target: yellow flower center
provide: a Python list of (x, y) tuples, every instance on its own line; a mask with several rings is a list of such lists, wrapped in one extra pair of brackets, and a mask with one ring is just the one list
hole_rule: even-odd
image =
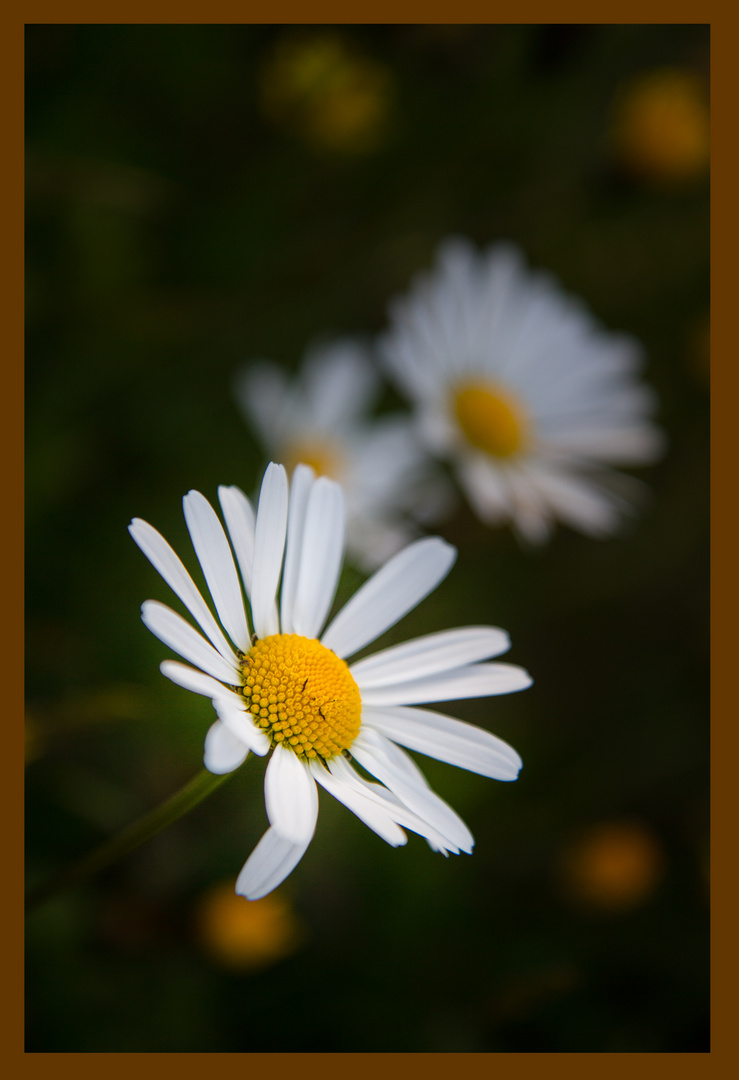
[(454, 397), (454, 411), (458, 422), (466, 438), (471, 445), (495, 457), (504, 458), (512, 456), (523, 448), (527, 439), (527, 424), (523, 411), (510, 395), (485, 382), (468, 382), (458, 387)]
[(248, 709), (255, 723), (276, 743), (283, 743), (301, 757), (329, 759), (349, 748), (359, 732), (361, 719), (361, 699), (359, 690), (345, 661), (317, 641), (294, 634), (269, 636), (256, 642), (243, 660), (244, 685), (242, 689)]
[(332, 479), (341, 480), (340, 456), (335, 446), (330, 442), (317, 439), (307, 439), (303, 441), (297, 441), (288, 446), (283, 455), (283, 461), (287, 470), (290, 475), (297, 464), (301, 463), (311, 466), (318, 476), (326, 476)]

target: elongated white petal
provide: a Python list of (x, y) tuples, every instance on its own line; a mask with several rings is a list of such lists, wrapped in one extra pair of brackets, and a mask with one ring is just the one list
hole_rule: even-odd
[(376, 731), (363, 728), (352, 744), (351, 753), (359, 764), (389, 788), (404, 805), (440, 832), (443, 837), (462, 850), (470, 852), (474, 844), (474, 840), (468, 828), (456, 812), (426, 785), (419, 782), (415, 775), (418, 768), (412, 769), (408, 766), (409, 759), (400, 749)]
[(218, 699), (234, 700), (237, 704), (243, 704), (243, 698), (212, 677), (176, 661), (163, 661), (160, 665), (160, 672), (181, 687), (210, 698), (213, 700)]
[(191, 491), (183, 498), (183, 507), (186, 521), (195, 550), (221, 621), (234, 643), (244, 652), (248, 647), (250, 634), (247, 625), (240, 584), (227, 538), (219, 519), (208, 501), (200, 492)]
[(303, 377), (302, 408), (315, 431), (333, 435), (355, 425), (360, 414), (368, 410), (379, 389), (379, 377), (365, 347), (356, 340), (345, 338), (307, 348), (302, 367)]
[(283, 369), (272, 361), (262, 360), (254, 360), (243, 365), (236, 371), (233, 385), (237, 403), (249, 425), (254, 425), (265, 447), (276, 447), (284, 436), (284, 419), (286, 400), (289, 388), (287, 378)]
[(222, 485), (218, 487), (219, 500), (232, 544), (234, 549), (246, 592), (249, 597), (251, 593), (252, 572), (254, 555), (255, 514), (245, 494), (236, 486), (227, 487)]
[(436, 587), (448, 573), (456, 557), (456, 549), (438, 537), (428, 537), (414, 542), (397, 554), (371, 577), (346, 604), (333, 620), (322, 637), (322, 643), (342, 658), (352, 655), (396, 623)]
[(280, 620), (282, 633), (288, 634), (294, 632), (293, 613), (300, 572), (304, 528), (309, 495), (315, 480), (314, 470), (309, 466), (298, 463), (292, 474), (290, 485), (285, 561), (282, 579)]
[(261, 488), (255, 526), (255, 538), (251, 601), (254, 630), (260, 639), (279, 632), (279, 621), (275, 602), (282, 564), (286, 536), (288, 491), (286, 474), (283, 466), (271, 463), (266, 470)]
[(339, 776), (332, 773), (321, 763), (314, 761), (310, 767), (314, 778), (332, 795), (352, 812), (365, 824), (390, 845), (395, 847), (407, 844), (407, 838), (392, 816), (389, 810), (381, 805), (379, 800), (374, 800)]
[(146, 601), (142, 606), (142, 620), (148, 629), (167, 645), (187, 660), (196, 665), (205, 672), (231, 686), (240, 685), (243, 680), (236, 662), (229, 662), (207, 642), (201, 636), (187, 621), (167, 606), (156, 601)]
[(310, 841), (300, 844), (290, 843), (270, 828), (263, 836), (240, 872), (236, 885), (236, 893), (250, 900), (257, 900), (271, 892), (291, 873), (306, 851)]
[(195, 618), (208, 638), (226, 660), (236, 662), (236, 656), (216, 622), (211, 612), (181, 561), (167, 542), (156, 529), (141, 519), (135, 518), (128, 527), (131, 536), (155, 568)]
[(460, 855), (460, 849), (425, 820), (414, 813), (405, 805), (388, 789), (378, 783), (367, 785), (372, 787), (376, 796), (398, 824), (423, 837), (434, 851), (441, 852), (445, 857), (450, 853)]
[(362, 713), (362, 724), (411, 749), (448, 763), (491, 778), (508, 781), (515, 780), (522, 765), (521, 757), (509, 744), (481, 728), (429, 710), (401, 707), (379, 709), (365, 706)]
[(351, 672), (360, 690), (410, 681), (499, 655), (510, 647), (509, 635), (501, 629), (489, 627), (466, 627), (443, 632), (433, 633), (378, 652), (351, 665)]
[(212, 773), (220, 775), (231, 772), (240, 766), (248, 756), (249, 748), (227, 727), (218, 719), (209, 729), (206, 735), (204, 751), (204, 766)]
[(230, 699), (214, 699), (213, 704), (220, 719), (229, 730), (259, 756), (264, 756), (270, 748), (270, 741), (264, 732), (255, 725), (250, 714), (246, 711), (245, 706), (238, 707), (232, 698)]
[(401, 705), (457, 700), (471, 697), (488, 696), (518, 691), (529, 687), (533, 680), (523, 668), (511, 664), (483, 663), (475, 664), (436, 676), (431, 675), (411, 681), (366, 689), (360, 686), (363, 704), (376, 706)]
[(307, 843), (314, 833), (318, 810), (318, 799), (316, 785), (308, 767), (290, 750), (279, 744), (272, 754), (265, 775), (265, 805), (270, 823), (277, 833), (285, 839), (297, 844)]
[(293, 613), (294, 632), (306, 637), (317, 637), (324, 624), (336, 590), (343, 557), (345, 529), (345, 508), (343, 492), (338, 484), (326, 477), (319, 477), (309, 493), (302, 544), (300, 568)]
[(359, 776), (345, 758), (338, 757), (331, 760), (328, 767), (331, 775), (340, 780), (344, 786), (353, 789), (375, 804), (398, 825), (417, 833), (429, 841), (436, 850), (450, 851), (459, 855), (459, 849), (443, 836), (427, 822), (414, 813), (406, 806), (387, 788), (376, 782), (369, 781)]

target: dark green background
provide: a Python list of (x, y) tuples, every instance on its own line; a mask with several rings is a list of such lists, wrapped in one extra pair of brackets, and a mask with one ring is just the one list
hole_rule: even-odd
[[(423, 759), (431, 784), (463, 814), (477, 838), (474, 856), (443, 859), (412, 835), (407, 848), (393, 851), (323, 793), (316, 840), (284, 888), (307, 928), (303, 949), (257, 975), (226, 974), (204, 955), (193, 934), (193, 906), (210, 883), (237, 872), (265, 826), (260, 764), (252, 762), (192, 814), (86, 887), (46, 905), (28, 918), (27, 1011), (29, 1051), (330, 1051), (699, 1052), (708, 1050), (708, 376), (694, 335), (708, 311), (708, 183), (669, 190), (642, 186), (615, 170), (606, 141), (615, 93), (626, 78), (668, 63), (708, 73), (709, 29), (701, 26), (336, 27), (359, 52), (389, 67), (395, 91), (393, 126), (385, 144), (365, 157), (316, 152), (260, 114), (259, 68), (289, 26), (37, 26), (27, 29), (27, 680), (31, 751), (27, 774), (28, 876), (34, 882), (160, 802), (199, 769), (211, 706), (162, 679), (157, 664), (170, 653), (139, 622), (140, 602), (171, 595), (125, 531), (133, 515), (152, 521), (194, 569), (179, 500), (193, 486), (214, 500), (219, 482), (253, 490), (264, 463), (229, 394), (236, 364), (259, 354), (294, 367), (315, 335), (380, 331), (389, 298), (430, 262), (439, 239), (456, 231), (483, 245), (504, 237), (522, 244), (533, 264), (552, 271), (607, 324), (642, 338), (670, 447), (662, 463), (641, 472), (654, 496), (638, 524), (614, 540), (594, 542), (563, 529), (541, 553), (522, 552), (506, 530), (492, 534), (463, 510), (442, 530), (461, 552), (448, 581), (385, 640), (457, 625), (492, 622), (511, 631), (511, 660), (530, 669), (536, 684), (526, 693), (449, 707), (512, 741), (526, 763), (518, 783), (507, 786)], [(656, 835), (666, 862), (658, 887), (641, 905), (617, 915), (583, 910), (567, 901), (557, 883), (562, 852), (589, 824), (634, 819)], [(389, 389), (382, 406), (400, 404)]]

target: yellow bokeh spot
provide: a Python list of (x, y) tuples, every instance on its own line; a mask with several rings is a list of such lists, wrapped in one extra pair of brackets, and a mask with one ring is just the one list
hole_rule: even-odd
[(333, 34), (313, 34), (303, 37), (286, 37), (280, 40), (261, 74), (261, 98), (265, 113), (275, 121), (288, 126), (316, 148), (349, 153), (362, 153), (374, 150), (386, 134), (391, 102), (391, 76), (385, 66), (367, 57), (356, 54), (340, 36)]
[(605, 910), (617, 911), (636, 906), (652, 893), (662, 875), (663, 863), (662, 849), (653, 834), (637, 822), (608, 822), (594, 827), (571, 845), (563, 854), (560, 867), (563, 887), (568, 897), (579, 904)]
[(280, 457), (289, 475), (298, 463), (302, 463), (311, 466), (318, 476), (325, 476), (338, 481), (341, 481), (341, 456), (336, 446), (328, 441), (317, 438), (308, 438), (289, 444)]
[(457, 387), (454, 395), (453, 404), (455, 417), (468, 443), (494, 457), (505, 458), (513, 456), (525, 447), (528, 436), (528, 425), (522, 409), (511, 395), (486, 382), (469, 382)]
[(301, 943), (303, 935), (300, 924), (292, 908), (284, 898), (274, 892), (259, 900), (249, 902), (234, 892), (234, 881), (223, 881), (209, 889), (200, 900), (197, 912), (197, 926), (199, 939), (206, 952), (219, 964), (233, 969), (254, 970), (266, 967), (294, 951)]
[(710, 117), (706, 93), (699, 78), (691, 72), (664, 67), (635, 80), (625, 88), (617, 101), (612, 132), (613, 149), (620, 163), (630, 172), (656, 182), (677, 182), (695, 179), (707, 173), (710, 157)]
[(270, 738), (274, 744), (283, 744), (301, 757), (329, 759), (349, 748), (359, 732), (361, 719), (361, 700), (359, 690), (345, 661), (317, 641), (294, 634), (270, 636), (257, 640), (243, 661), (244, 684), (242, 690), (248, 710), (254, 721)]

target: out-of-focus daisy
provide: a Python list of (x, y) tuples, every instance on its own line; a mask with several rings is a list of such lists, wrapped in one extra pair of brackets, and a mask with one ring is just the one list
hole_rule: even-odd
[(700, 178), (707, 174), (710, 160), (710, 114), (705, 86), (696, 74), (688, 70), (665, 67), (641, 75), (623, 86), (616, 97), (610, 140), (615, 159), (627, 172), (648, 182), (658, 184), (679, 184)]
[(307, 349), (298, 374), (291, 380), (277, 363), (264, 360), (243, 364), (235, 379), (236, 400), (244, 417), (255, 430), (270, 459), (283, 462), (290, 473), (299, 461), (312, 466), (318, 475), (325, 475), (342, 484), (347, 504), (347, 549), (353, 561), (364, 570), (373, 570), (418, 534), (418, 522), (437, 517), (451, 498), (446, 480), (434, 469), (405, 416), (389, 415), (370, 420), (368, 416), (380, 392), (380, 378), (365, 346), (350, 338), (329, 343)]
[(459, 481), (479, 517), (492, 526), (510, 521), (523, 539), (534, 543), (548, 539), (555, 518), (594, 537), (611, 534), (642, 489), (636, 480), (606, 469), (610, 464), (633, 465), (651, 461), (661, 452), (662, 436), (648, 418), (655, 405), (654, 393), (637, 378), (642, 359), (640, 346), (631, 338), (604, 331), (579, 302), (564, 293), (549, 275), (528, 272), (517, 248), (502, 243), (481, 254), (466, 240), (452, 237), (441, 246), (437, 270), (417, 277), (408, 295), (391, 304), (391, 328), (379, 342), (389, 370), (416, 405), (419, 434), (431, 451), (452, 461)]
[[(230, 773), (252, 752), (271, 755), (265, 774), (265, 804), (270, 825), (238, 877), (237, 891), (252, 900), (268, 894), (294, 869), (313, 837), (318, 811), (317, 784), (327, 790), (393, 847), (407, 842), (401, 825), (424, 836), (433, 849), (446, 853), (471, 852), (474, 840), (461, 818), (432, 791), (415, 762), (398, 744), (495, 779), (515, 780), (522, 762), (512, 747), (484, 730), (416, 705), (517, 691), (530, 685), (532, 679), (520, 666), (486, 662), (509, 649), (508, 635), (498, 628), (472, 627), (432, 633), (348, 664), (347, 660), (400, 620), (440, 583), (455, 562), (456, 550), (440, 538), (426, 537), (411, 543), (368, 579), (325, 628), (337, 585), (343, 556), (344, 506), (341, 486), (301, 464), (295, 470), (289, 492), (285, 467), (271, 463), (264, 475), (256, 514), (238, 487), (219, 487), (219, 500), (251, 610), (251, 631), (228, 538), (215, 511), (201, 493), (192, 490), (183, 500), (187, 526), (216, 610), (229, 641), (174, 551), (152, 526), (136, 518), (129, 527), (135, 541), (198, 622), (206, 638), (174, 611), (155, 600), (143, 603), (142, 617), (149, 630), (196, 667), (166, 660), (160, 670), (175, 683), (211, 699), (218, 717), (205, 736), (205, 766), (214, 773)], [(370, 782), (354, 768), (355, 763), (376, 779)]]

